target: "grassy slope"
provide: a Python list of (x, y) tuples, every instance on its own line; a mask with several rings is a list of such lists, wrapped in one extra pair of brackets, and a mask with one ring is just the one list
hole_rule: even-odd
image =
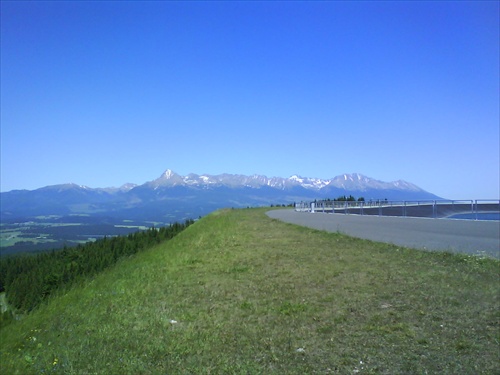
[(499, 291), (499, 261), (446, 254), (426, 253), (299, 227), (269, 219), (261, 209), (219, 211), (204, 218), (167, 243), (123, 261), (85, 286), (76, 288), (56, 298), (26, 318), (2, 329), (0, 340), (2, 373), (90, 373), (111, 374), (264, 373), (268, 374), (341, 373), (425, 373), (456, 374), (499, 373)]

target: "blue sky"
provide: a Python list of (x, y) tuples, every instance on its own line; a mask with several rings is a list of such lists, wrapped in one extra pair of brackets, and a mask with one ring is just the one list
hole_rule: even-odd
[(294, 174), (310, 177), (328, 178), (345, 173), (357, 172), (384, 181), (404, 179), (440, 196), (453, 199), (499, 198), (500, 194), (499, 2), (40, 2), (1, 1), (1, 190), (28, 189), (68, 182), (95, 187), (119, 186), (127, 182), (140, 184), (157, 178), (167, 167), (179, 173), (235, 173), (287, 177)]

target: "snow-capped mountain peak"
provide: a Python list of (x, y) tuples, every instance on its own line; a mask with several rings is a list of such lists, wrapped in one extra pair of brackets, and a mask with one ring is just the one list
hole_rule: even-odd
[(173, 170), (168, 169), (163, 173), (163, 177), (167, 179), (169, 179), (176, 174), (172, 171)]
[(289, 177), (289, 180), (294, 181), (301, 183), (303, 180), (303, 178), (302, 178), (297, 175), (292, 175), (294, 176)]
[[(73, 184), (68, 184), (49, 186), (31, 191), (23, 190), (2, 193), (1, 215), (13, 216), (36, 216), (72, 213), (118, 215), (126, 213), (128, 219), (134, 216), (149, 220), (156, 218), (161, 221), (172, 215), (192, 215), (205, 214), (215, 209), (225, 207), (243, 207), (298, 202), (329, 198), (333, 199), (345, 195), (351, 195), (358, 198), (363, 197), (368, 200), (386, 199), (391, 200), (408, 200), (441, 199), (437, 196), (423, 190), (411, 183), (401, 180), (390, 182), (384, 182), (356, 173), (339, 175), (330, 179), (312, 178), (295, 175), (287, 178), (259, 175), (221, 174), (217, 175), (203, 174), (189, 174), (183, 177), (169, 168), (156, 179), (138, 186), (127, 184), (119, 188), (91, 188)], [(32, 204), (32, 202), (47, 202), (43, 205)]]
[(417, 186), (411, 183), (401, 180), (390, 182), (386, 182), (374, 179), (359, 173), (344, 174), (328, 179), (304, 177), (297, 175), (293, 175), (288, 178), (276, 177), (269, 177), (256, 174), (248, 176), (247, 175), (231, 174), (226, 173), (217, 175), (204, 174), (200, 175), (192, 173), (185, 176), (181, 176), (169, 168), (158, 178), (143, 185), (156, 189), (177, 186), (182, 186), (196, 188), (210, 189), (224, 186), (230, 188), (246, 188), (259, 189), (264, 187), (277, 189), (285, 191), (295, 188), (300, 188), (315, 191), (324, 195), (334, 195), (340, 192), (361, 194), (367, 192), (375, 190), (380, 191), (397, 191), (426, 192)]
[(170, 187), (183, 184), (183, 177), (177, 174), (168, 168), (160, 177), (152, 181), (145, 184), (146, 185), (155, 189), (156, 189), (162, 186), (165, 187)]

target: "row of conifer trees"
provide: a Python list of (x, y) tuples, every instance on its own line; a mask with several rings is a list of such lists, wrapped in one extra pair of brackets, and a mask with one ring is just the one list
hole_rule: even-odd
[(8, 304), (21, 312), (31, 311), (56, 290), (97, 274), (115, 263), (121, 258), (132, 255), (151, 246), (173, 237), (193, 223), (193, 220), (188, 220), (183, 223), (175, 223), (169, 226), (158, 228), (153, 228), (127, 235), (101, 239), (94, 242), (90, 242), (73, 247), (30, 255), (23, 255), (4, 257), (0, 258), (0, 292), (5, 291)]

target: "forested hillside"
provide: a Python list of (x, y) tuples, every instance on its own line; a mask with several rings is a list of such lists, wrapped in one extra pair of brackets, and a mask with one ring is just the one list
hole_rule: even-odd
[(5, 257), (0, 258), (0, 292), (5, 291), (8, 303), (20, 312), (28, 312), (35, 308), (55, 290), (97, 274), (124, 257), (129, 256), (163, 241), (171, 238), (191, 224), (193, 220), (188, 220), (184, 224), (176, 223), (169, 226), (158, 228), (153, 227), (145, 231), (140, 231), (124, 236), (106, 238), (74, 247), (31, 255), (24, 255)]

